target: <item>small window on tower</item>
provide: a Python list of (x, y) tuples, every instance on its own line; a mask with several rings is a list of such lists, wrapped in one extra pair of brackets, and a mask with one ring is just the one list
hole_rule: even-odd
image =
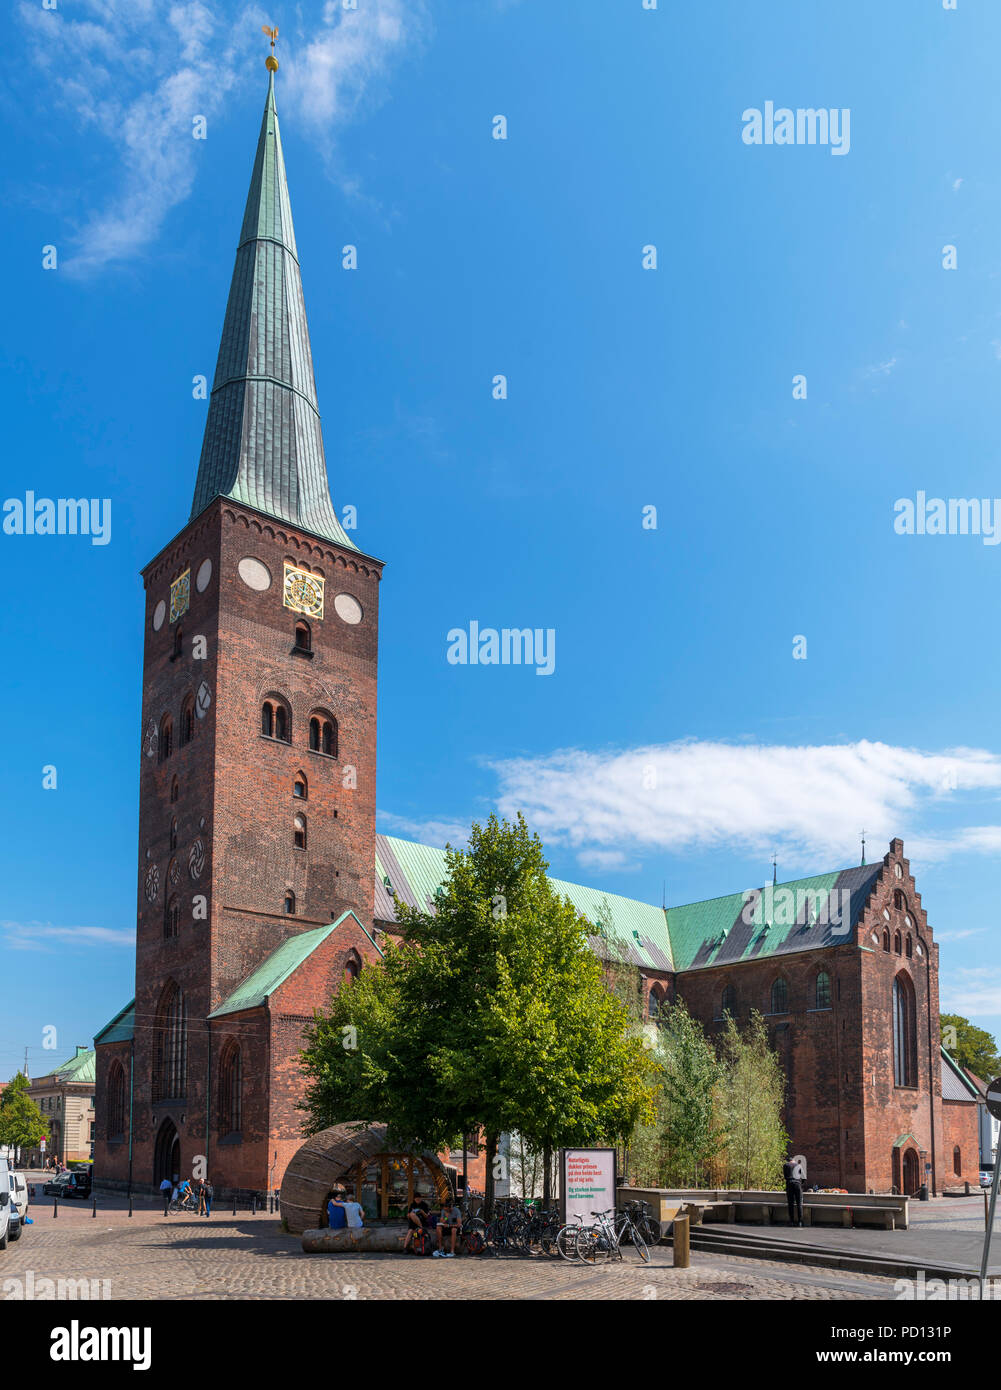
[(166, 906), (164, 933), (165, 937), (172, 938), (178, 936), (179, 924), (179, 901), (176, 895), (171, 895)]
[(296, 899), (293, 890), (287, 890), (284, 901), (284, 910), (287, 915), (291, 915), (295, 914), (296, 908)]
[(305, 816), (298, 812), (294, 818), (294, 847), (305, 851), (307, 843), (307, 825)]
[(307, 781), (303, 773), (298, 773), (294, 781), (293, 788), (293, 796), (299, 799), (308, 799), (308, 788)]
[(299, 651), (311, 651), (311, 632), (309, 624), (303, 621), (296, 623), (294, 631), (295, 633), (295, 648)]
[(262, 707), (261, 730), (262, 735), (266, 737), (274, 737), (274, 708), (270, 702), (265, 702)]
[(169, 840), (170, 851), (173, 851), (177, 849), (178, 834), (178, 824), (177, 819), (175, 816), (171, 821)]
[(322, 733), (322, 750), (325, 755), (336, 757), (337, 753), (337, 734), (336, 723), (332, 721), (324, 721)]
[(179, 799), (179, 781), (176, 775), (172, 780), (170, 792), (170, 803), (176, 803)]
[(181, 657), (183, 650), (183, 639), (182, 630), (179, 626), (174, 632), (172, 660)]
[(179, 745), (183, 747), (192, 740), (194, 725), (194, 695), (189, 695), (182, 706), (181, 717)]
[(309, 720), (309, 747), (311, 751), (320, 751), (321, 734), (320, 721), (314, 717)]
[(291, 742), (290, 725), (290, 721), (288, 717), (287, 712), (283, 706), (279, 705), (275, 710), (275, 738), (280, 741)]
[(162, 762), (171, 756), (173, 745), (173, 729), (171, 716), (164, 716), (160, 724), (159, 737), (159, 761)]

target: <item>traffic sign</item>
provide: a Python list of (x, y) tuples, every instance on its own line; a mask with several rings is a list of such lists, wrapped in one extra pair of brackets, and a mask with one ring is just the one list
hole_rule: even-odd
[(986, 1106), (991, 1115), (995, 1118), (1001, 1120), (1001, 1076), (990, 1082), (986, 1094)]

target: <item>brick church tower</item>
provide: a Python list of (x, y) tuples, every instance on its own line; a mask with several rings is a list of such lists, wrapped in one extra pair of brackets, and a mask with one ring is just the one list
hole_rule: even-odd
[(96, 1175), (101, 1183), (147, 1188), (176, 1173), (207, 1172), (219, 1193), (274, 1186), (301, 1140), (296, 1060), (304, 1025), (345, 978), (379, 955), (373, 933), (378, 595), (382, 564), (359, 551), (338, 521), (329, 492), (306, 316), (274, 92), (274, 59), (226, 311), (190, 521), (143, 570), (146, 595), (141, 745), (136, 1000), (98, 1036)]

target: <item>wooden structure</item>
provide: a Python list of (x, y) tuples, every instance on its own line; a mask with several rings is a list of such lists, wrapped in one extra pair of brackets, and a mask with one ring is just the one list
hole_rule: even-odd
[(349, 1192), (363, 1207), (366, 1222), (403, 1221), (414, 1196), (424, 1196), (431, 1205), (453, 1196), (455, 1172), (432, 1153), (408, 1153), (392, 1146), (385, 1125), (355, 1121), (331, 1127), (309, 1138), (294, 1155), (286, 1169), (281, 1188), (281, 1212), (289, 1230), (297, 1233), (326, 1227), (326, 1203), (335, 1188)]

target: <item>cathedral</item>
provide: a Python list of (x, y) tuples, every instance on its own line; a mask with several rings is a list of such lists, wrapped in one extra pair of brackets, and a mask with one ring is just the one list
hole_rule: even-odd
[[(394, 900), (432, 908), (445, 871), (443, 851), (375, 833), (376, 697), (380, 560), (360, 550), (339, 521), (329, 491), (307, 322), (275, 98), (274, 57), (226, 311), (189, 522), (143, 569), (145, 592), (135, 998), (97, 1034), (94, 1178), (99, 1187), (152, 1192), (166, 1175), (207, 1172), (220, 1196), (274, 1190), (302, 1139), (298, 1062), (304, 1027), (340, 986), (380, 959), (385, 937), (397, 931)], [(668, 909), (553, 880), (587, 919), (595, 952), (625, 951), (641, 976), (644, 1004), (653, 1021), (664, 1004), (681, 998), (711, 1033), (755, 1008), (765, 1015), (788, 1078), (786, 1121), (794, 1151), (806, 1157), (808, 1182), (856, 1191), (940, 1189), (978, 1178), (977, 1114), (939, 1043), (938, 954), (901, 840), (893, 839), (881, 862), (818, 875), (756, 896), (751, 912), (745, 893)]]

